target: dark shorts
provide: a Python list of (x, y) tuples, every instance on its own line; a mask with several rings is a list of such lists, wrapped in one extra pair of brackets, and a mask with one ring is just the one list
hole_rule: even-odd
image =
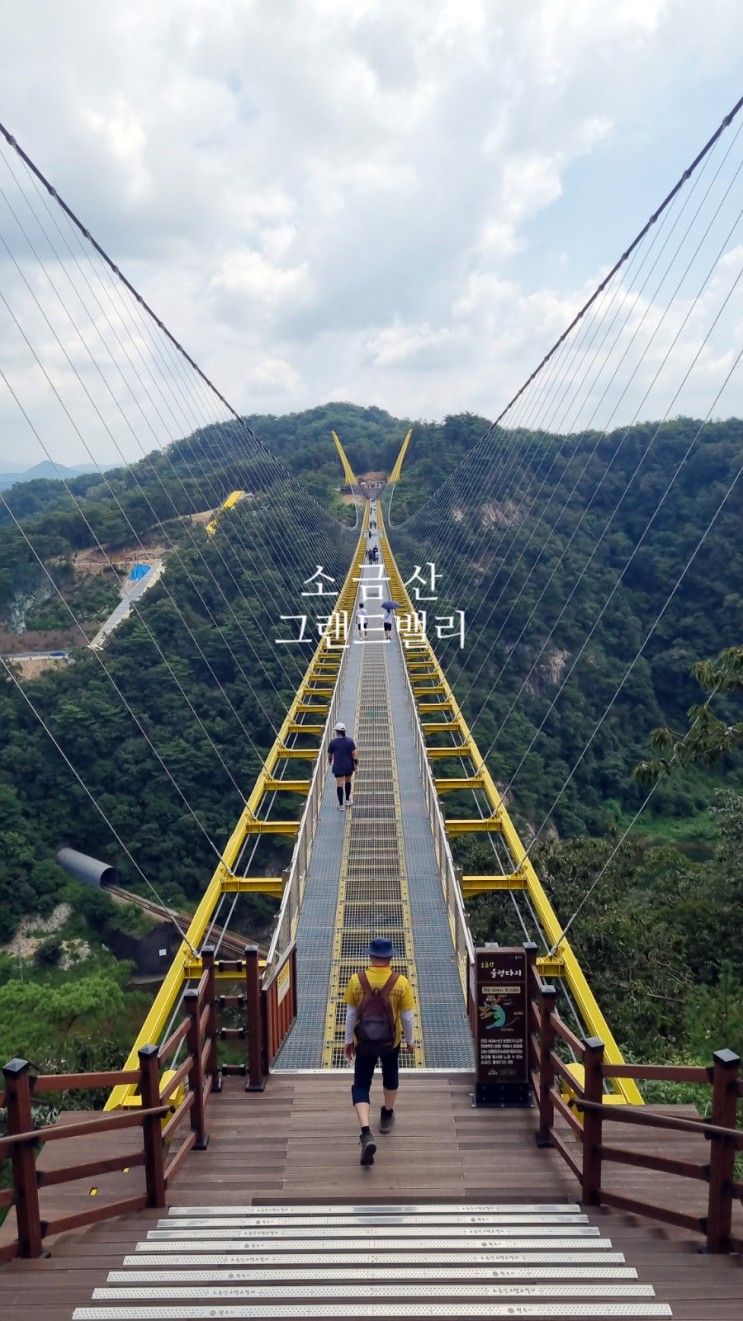
[(391, 622), (385, 622), (384, 625), (384, 629), (386, 632), (390, 632), (392, 628), (392, 626)]
[(397, 1090), (399, 1083), (399, 1062), (400, 1046), (383, 1054), (373, 1052), (360, 1054), (357, 1048), (355, 1056), (354, 1078), (352, 1086), (352, 1103), (370, 1102), (370, 1090), (375, 1067), (378, 1061), (381, 1063), (383, 1087), (388, 1090)]
[(355, 770), (354, 762), (344, 762), (337, 765), (334, 761), (332, 767), (332, 773), (334, 777), (339, 778), (352, 776)]

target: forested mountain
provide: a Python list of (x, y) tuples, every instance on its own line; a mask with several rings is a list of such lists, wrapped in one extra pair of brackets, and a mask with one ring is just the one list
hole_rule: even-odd
[(0, 490), (5, 490), (18, 483), (25, 483), (47, 478), (54, 480), (73, 478), (84, 473), (94, 471), (94, 466), (90, 464), (78, 465), (71, 467), (65, 467), (65, 465), (56, 465), (45, 459), (31, 468), (16, 472), (0, 472)]
[[(465, 418), (426, 428), (411, 451), (409, 465), (392, 502), (392, 542), (408, 574), (416, 564), (434, 561), (441, 576), (433, 612), (442, 617), (464, 606), (468, 628), (465, 648), (454, 638), (437, 644), (448, 676), (474, 725), (480, 747), (501, 784), (513, 784), (513, 806), (523, 821), (541, 821), (589, 740), (590, 744), (554, 810), (553, 823), (561, 836), (605, 831), (638, 805), (642, 796), (630, 773), (645, 754), (649, 732), (663, 722), (677, 727), (699, 692), (690, 672), (694, 661), (740, 642), (743, 629), (743, 557), (740, 491), (735, 489), (704, 536), (739, 467), (743, 448), (743, 422), (733, 420), (706, 425), (684, 418), (659, 427), (649, 423), (613, 433), (560, 438), (547, 435), (495, 433), (485, 454), (462, 466), (443, 487), (436, 475), (453, 471), (453, 459), (473, 450), (483, 431), (482, 419)], [(648, 814), (687, 820), (709, 802), (715, 780), (695, 771), (658, 788)], [(629, 665), (631, 671), (600, 727), (596, 728)]]
[[(7, 625), (19, 596), (53, 591), (44, 570), (75, 604), (75, 556), (91, 546), (112, 557), (139, 544), (167, 546), (165, 573), (99, 655), (76, 649), (73, 663), (19, 686), (0, 669), (0, 942), (9, 940), (23, 914), (45, 915), (70, 887), (52, 859), (59, 844), (72, 844), (117, 864), (129, 886), (143, 881), (62, 758), (65, 753), (92, 790), (119, 837), (165, 898), (185, 908), (200, 893), (215, 863), (207, 835), (221, 848), (242, 805), (228, 771), (246, 792), (297, 684), (309, 647), (276, 646), (280, 615), (302, 611), (302, 584), (316, 563), (342, 579), (355, 538), (330, 431), (338, 431), (356, 472), (391, 468), (408, 424), (415, 434), (390, 510), (391, 541), (406, 576), (431, 559), (442, 576), (435, 613), (466, 610), (466, 642), (437, 642), (437, 649), (474, 725), (479, 744), (500, 784), (510, 783), (512, 808), (527, 831), (542, 822), (572, 770), (574, 775), (555, 807), (541, 857), (548, 885), (576, 895), (641, 797), (631, 768), (646, 755), (649, 732), (658, 724), (678, 725), (699, 691), (690, 676), (692, 662), (740, 641), (742, 627), (740, 505), (729, 501), (646, 644), (644, 638), (741, 459), (743, 425), (737, 419), (706, 426), (680, 469), (695, 423), (683, 418), (665, 425), (650, 447), (650, 426), (634, 427), (619, 446), (616, 436), (494, 435), (484, 459), (479, 445), (489, 423), (469, 414), (421, 424), (345, 404), (329, 404), (302, 414), (247, 419), (267, 450), (247, 458), (244, 433), (234, 424), (204, 430), (130, 468), (77, 477), (65, 485), (45, 480), (13, 486), (0, 503), (0, 623)], [(615, 864), (605, 929), (623, 940), (633, 919), (621, 899), (623, 882), (636, 903), (656, 873), (685, 900), (655, 930), (646, 984), (659, 972), (669, 940), (680, 981), (692, 970), (713, 986), (721, 968), (693, 947), (693, 894), (707, 896), (707, 917), (725, 927), (740, 898), (740, 877), (733, 865), (740, 798), (727, 799), (722, 817), (708, 814), (716, 789), (740, 785), (740, 766), (732, 759), (710, 769), (692, 767), (658, 787), (645, 817), (656, 840), (636, 842)], [(542, 507), (563, 513), (546, 521), (513, 489), (494, 499), (498, 465), (516, 446), (525, 477), (539, 473)], [(208, 537), (197, 516), (214, 509), (236, 487), (251, 493), (229, 513), (229, 536)], [(612, 963), (594, 925), (595, 941), (577, 931), (576, 943), (599, 979)], [(504, 915), (488, 902), (476, 905), (481, 934), (507, 931)], [(611, 592), (612, 608), (602, 617), (552, 712), (548, 710)], [(702, 843), (699, 862), (662, 841), (676, 835)], [(594, 729), (628, 665), (639, 653), (631, 675), (594, 737)], [(655, 1031), (647, 997), (640, 1013), (643, 1048)], [(488, 865), (471, 842), (461, 858), (476, 870)], [(24, 700), (25, 690), (57, 741), (56, 749)], [(627, 557), (650, 524), (652, 533), (625, 572)], [(679, 476), (658, 514), (660, 494), (675, 468)], [(302, 484), (304, 497), (275, 463), (271, 451)], [(558, 444), (564, 457), (558, 466), (546, 462)], [(131, 708), (126, 711), (112, 689), (112, 677)], [(278, 854), (265, 860), (268, 872), (282, 863)], [(675, 1046), (690, 1038), (681, 1024)], [(0, 982), (14, 971), (0, 962)], [(33, 609), (24, 639), (33, 639)]]

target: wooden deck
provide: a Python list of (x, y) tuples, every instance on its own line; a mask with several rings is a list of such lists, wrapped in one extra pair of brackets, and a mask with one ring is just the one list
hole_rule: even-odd
[[(369, 1170), (359, 1167), (356, 1125), (349, 1098), (349, 1075), (327, 1073), (274, 1075), (263, 1094), (246, 1094), (239, 1079), (230, 1080), (209, 1106), (210, 1144), (205, 1152), (191, 1152), (168, 1192), (171, 1206), (301, 1203), (549, 1201), (578, 1201), (578, 1185), (556, 1152), (536, 1148), (534, 1111), (473, 1110), (470, 1104), (471, 1078), (464, 1074), (412, 1074), (403, 1076), (395, 1130), (379, 1140), (376, 1162)], [(590, 1218), (638, 1270), (640, 1280), (654, 1284), (658, 1301), (668, 1301), (679, 1321), (739, 1321), (743, 1316), (743, 1276), (737, 1258), (705, 1256), (698, 1251), (701, 1241), (643, 1220), (597, 1209)], [(74, 1307), (89, 1305), (92, 1293), (161, 1216), (159, 1212), (147, 1212), (62, 1235), (50, 1245), (53, 1256), (40, 1262), (15, 1261), (0, 1270), (0, 1307), (4, 1316), (41, 1321), (69, 1321)], [(619, 1166), (608, 1166), (607, 1188), (687, 1210), (703, 1206), (705, 1185)], [(649, 1134), (614, 1125), (606, 1139), (614, 1146), (662, 1148), (664, 1154), (694, 1158), (699, 1152), (684, 1134)], [(43, 1190), (45, 1215), (63, 1214), (84, 1204), (90, 1190), (76, 1185)], [(96, 1198), (104, 1201), (141, 1188), (141, 1169), (100, 1178)], [(87, 1141), (85, 1159), (101, 1155)], [(52, 1155), (64, 1145), (56, 1142), (44, 1150)]]

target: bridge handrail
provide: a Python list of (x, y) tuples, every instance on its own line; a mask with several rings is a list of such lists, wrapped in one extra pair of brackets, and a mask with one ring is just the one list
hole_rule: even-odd
[(281, 959), (293, 941), (300, 907), (304, 892), (308, 865), (319, 819), (327, 772), (324, 753), (327, 746), (328, 733), (332, 731), (339, 715), (341, 684), (349, 652), (344, 648), (330, 703), (318, 754), (316, 759), (289, 866), (285, 874), (285, 884), (275, 927), (267, 954), (264, 978), (270, 978), (275, 962)]
[[(195, 913), (183, 941), (174, 957), (160, 989), (133, 1045), (126, 1063), (130, 1069), (136, 1066), (138, 1049), (146, 1041), (161, 1042), (172, 1030), (179, 1013), (184, 990), (193, 979), (192, 972), (199, 960), (193, 956), (208, 940), (219, 901), (224, 893), (233, 889), (242, 880), (234, 874), (247, 838), (266, 824), (261, 814), (265, 797), (275, 791), (275, 772), (280, 763), (296, 752), (294, 745), (289, 746), (299, 726), (307, 723), (310, 736), (315, 737), (317, 727), (299, 719), (302, 712), (302, 689), (319, 671), (324, 661), (335, 652), (333, 614), (330, 618), (272, 746), (267, 754), (254, 786)], [(305, 851), (303, 871), (299, 871), (300, 851), (295, 847), (285, 885), (269, 962), (290, 944), (302, 891), (308, 851)], [(348, 573), (334, 605), (334, 611), (343, 612), (356, 594), (354, 583), (364, 556), (368, 507)], [(322, 746), (318, 753), (308, 795), (312, 792), (313, 830), (319, 813), (319, 795)], [(131, 1087), (116, 1086), (107, 1100), (105, 1109), (114, 1109), (132, 1097)], [(337, 684), (329, 713), (328, 720), (337, 718)], [(260, 888), (261, 877), (255, 877), (256, 888)], [(345, 650), (341, 654), (340, 669), (346, 656)], [(305, 802), (304, 821), (309, 804)]]
[[(540, 982), (535, 965), (536, 950), (532, 948), (528, 981), (530, 1021), (537, 1027), (529, 1036), (531, 1085), (539, 1111), (538, 1145), (555, 1148), (581, 1183), (581, 1200), (588, 1205), (605, 1205), (704, 1234), (708, 1252), (740, 1250), (743, 1244), (732, 1236), (732, 1199), (743, 1192), (743, 1186), (734, 1180), (735, 1153), (743, 1148), (743, 1130), (736, 1127), (737, 1104), (741, 1093), (740, 1058), (730, 1050), (715, 1050), (711, 1067), (605, 1062), (603, 1042), (596, 1037), (579, 1041), (557, 1016), (555, 988)], [(641, 1080), (658, 1080), (707, 1084), (712, 1092), (711, 1121), (653, 1113), (645, 1109), (607, 1103), (604, 1081), (618, 1076)], [(604, 1162), (622, 1164), (683, 1178), (708, 1182), (707, 1215), (699, 1215), (616, 1194), (602, 1186)], [(693, 1161), (608, 1146), (604, 1143), (603, 1126), (607, 1121), (648, 1129), (679, 1131), (700, 1136), (710, 1142), (709, 1161)], [(555, 1132), (555, 1110), (567, 1124), (579, 1144), (574, 1156), (564, 1136)], [(567, 1066), (555, 1052), (556, 1041), (569, 1041), (577, 1059)], [(556, 1073), (564, 1080), (561, 1091), (555, 1083)]]
[[(197, 987), (187, 991), (183, 1000), (184, 1017), (162, 1046), (146, 1045), (138, 1049), (139, 1068), (82, 1074), (34, 1075), (28, 1060), (12, 1059), (3, 1068), (9, 1133), (0, 1139), (0, 1161), (8, 1155), (12, 1163), (12, 1187), (0, 1191), (0, 1208), (15, 1208), (18, 1230), (16, 1239), (0, 1248), (0, 1263), (16, 1256), (37, 1257), (43, 1254), (44, 1237), (147, 1207), (163, 1207), (169, 1182), (191, 1149), (203, 1150), (208, 1142), (206, 1115), (211, 1093), (221, 1090), (221, 1072), (247, 1075), (246, 1090), (262, 1090), (274, 1060), (297, 1015), (296, 950), (292, 943), (261, 983), (258, 947), (246, 946), (244, 961), (216, 960), (212, 949), (202, 950), (203, 968)], [(49, 1221), (41, 1216), (38, 1189), (144, 1166), (145, 1192), (90, 1208), (84, 1193), (86, 1210)], [(71, 1123), (33, 1126), (33, 1101), (37, 1096), (113, 1086), (135, 1086), (135, 1104), (126, 1109), (99, 1113)], [(142, 1150), (104, 1156), (82, 1164), (76, 1159), (66, 1167), (49, 1170), (37, 1168), (37, 1153), (40, 1145), (96, 1136), (126, 1128), (142, 1129)], [(218, 1066), (217, 1040), (241, 1037), (247, 1042), (246, 1063)], [(245, 976), (244, 995), (216, 995), (216, 981), (226, 963), (236, 976)], [(225, 1004), (245, 1010), (244, 1027), (220, 1028), (216, 1011)], [(174, 1052), (185, 1043), (187, 1053), (177, 1068), (166, 1068)], [(177, 1143), (172, 1140), (187, 1118), (190, 1124)]]
[(427, 812), (433, 838), (437, 868), (448, 913), (451, 932), (463, 994), (467, 1000), (469, 981), (469, 969), (474, 966), (474, 945), (467, 920), (458, 877), (447, 835), (427, 751), (419, 713), (417, 707), (408, 668), (403, 666), (406, 699), (411, 716), (414, 733), (416, 755), (423, 788)]
[[(207, 1145), (204, 1117), (212, 1080), (203, 1067), (210, 1043), (205, 1032), (211, 981), (207, 971), (199, 989), (189, 993), (185, 1034), (190, 1052), (180, 1070), (169, 1078), (160, 1073), (161, 1062), (156, 1045), (145, 1045), (138, 1050), (139, 1069), (78, 1074), (33, 1074), (29, 1061), (15, 1058), (3, 1067), (8, 1134), (0, 1140), (0, 1157), (10, 1156), (12, 1175), (10, 1188), (3, 1192), (0, 1205), (15, 1209), (18, 1236), (0, 1249), (0, 1262), (17, 1257), (38, 1257), (44, 1254), (44, 1240), (47, 1236), (148, 1207), (164, 1207), (167, 1182), (188, 1149)], [(39, 1191), (46, 1187), (140, 1167), (144, 1167), (145, 1189), (141, 1193), (91, 1207), (85, 1196), (86, 1210), (48, 1220), (41, 1215)], [(99, 1113), (73, 1123), (33, 1126), (33, 1101), (37, 1095), (94, 1089), (112, 1085), (136, 1084), (140, 1104), (136, 1108)], [(107, 1154), (81, 1164), (78, 1158), (65, 1167), (48, 1170), (37, 1168), (37, 1152), (43, 1144), (67, 1142), (133, 1127), (142, 1130), (142, 1150)], [(166, 1146), (186, 1114), (191, 1116), (191, 1128), (165, 1166)], [(187, 1074), (191, 1089), (176, 1107), (169, 1096), (184, 1082)]]

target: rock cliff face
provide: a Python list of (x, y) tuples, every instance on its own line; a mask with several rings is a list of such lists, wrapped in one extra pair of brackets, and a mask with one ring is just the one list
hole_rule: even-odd
[(539, 663), (525, 685), (526, 691), (532, 694), (543, 692), (555, 687), (561, 683), (570, 657), (570, 651), (558, 648), (546, 650)]
[(493, 527), (504, 527), (518, 525), (524, 521), (524, 512), (520, 504), (512, 500), (505, 500), (500, 502), (485, 502), (481, 507), (481, 521), (484, 529), (489, 529)]
[(7, 627), (9, 632), (20, 635), (26, 631), (26, 617), (29, 611), (36, 605), (40, 605), (50, 598), (53, 590), (50, 583), (45, 580), (33, 591), (18, 591), (9, 602), (7, 614)]

